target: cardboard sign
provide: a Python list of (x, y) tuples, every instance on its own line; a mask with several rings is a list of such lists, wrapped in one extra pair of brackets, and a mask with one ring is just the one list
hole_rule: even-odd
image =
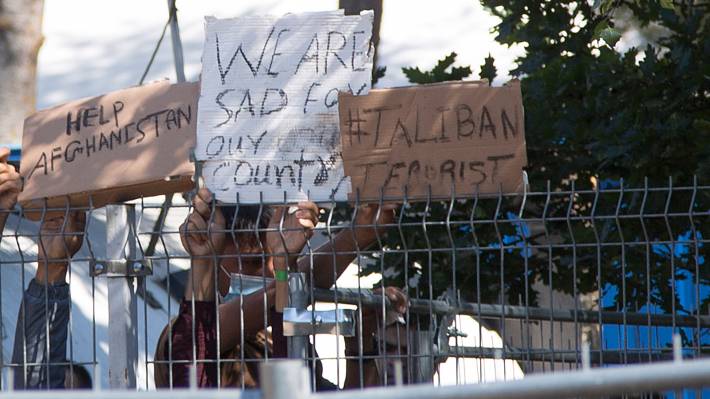
[(339, 90), (364, 95), (370, 89), (372, 61), (369, 47), (374, 14), (370, 11), (356, 16), (345, 16), (342, 11), (289, 14), (282, 17), (251, 16), (232, 19), (207, 18), (197, 132), (196, 159), (204, 161), (202, 174), (207, 185), (221, 202), (240, 203), (297, 201), (309, 198), (315, 200), (346, 200), (350, 185), (343, 172), (341, 153), (337, 102)]
[(194, 167), (189, 158), (189, 151), (194, 145), (199, 83), (170, 84), (165, 81), (117, 91), (96, 97), (74, 101), (35, 113), (25, 119), (20, 172), (24, 179), (24, 187), (18, 199), (25, 208), (41, 207), (46, 203), (55, 207), (92, 205), (98, 208), (110, 202), (118, 202), (148, 196), (191, 190)]
[(382, 194), (387, 199), (402, 201), (406, 192), (408, 200), (427, 199), (431, 187), (431, 198), (445, 198), (494, 193), (519, 191), (522, 187), (522, 170), (527, 161), (526, 156), (522, 99), (519, 81), (513, 81), (503, 87), (490, 87), (484, 82), (462, 82), (377, 90), (373, 90), (366, 96), (354, 96), (342, 92), (339, 101), (341, 135), (345, 171), (352, 181), (352, 199), (359, 190), (360, 200), (379, 200)]

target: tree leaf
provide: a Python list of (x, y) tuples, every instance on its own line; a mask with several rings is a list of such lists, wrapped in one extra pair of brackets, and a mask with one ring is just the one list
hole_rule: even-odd
[(674, 10), (675, 8), (675, 6), (673, 0), (660, 0), (660, 4), (662, 8)]
[(615, 0), (602, 0), (602, 4), (600, 6), (600, 10), (603, 15), (607, 15), (614, 7)]
[(452, 52), (443, 59), (438, 61), (436, 66), (432, 69), (431, 73), (435, 76), (441, 76), (446, 72), (444, 71), (454, 63), (458, 53)]
[(596, 39), (601, 39), (601, 32), (605, 29), (609, 27), (608, 20), (604, 19), (596, 25), (594, 30), (593, 33), (593, 38)]
[(602, 29), (599, 34), (599, 38), (603, 40), (610, 48), (614, 48), (614, 47), (621, 37), (621, 34), (615, 29), (611, 27), (607, 27)]
[[(437, 62), (436, 66), (430, 71), (422, 71), (417, 67), (405, 67), (401, 69), (408, 79), (410, 83), (422, 84), (449, 81), (461, 80), (469, 76), (472, 72), (470, 66), (460, 67), (453, 67), (457, 54), (454, 51)], [(451, 72), (445, 72), (450, 67), (452, 67)]]
[(410, 83), (423, 84), (427, 83), (431, 83), (430, 78), (427, 73), (423, 72), (417, 67), (412, 68), (405, 67), (401, 69), (405, 75)]
[(497, 74), (497, 70), (494, 64), (494, 59), (489, 52), (489, 56), (484, 59), (484, 63), (481, 67), (481, 71), (479, 75), (481, 79), (487, 79), (491, 85)]
[(372, 83), (373, 85), (377, 83), (379, 79), (385, 76), (386, 70), (386, 66), (377, 66), (377, 67), (373, 73), (373, 78)]

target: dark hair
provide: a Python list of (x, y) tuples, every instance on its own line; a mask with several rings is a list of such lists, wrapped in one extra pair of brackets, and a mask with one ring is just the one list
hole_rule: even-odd
[[(273, 215), (273, 210), (270, 206), (250, 205), (219, 205), (225, 218), (227, 230), (234, 231), (236, 238), (241, 249), (248, 247), (253, 249), (260, 248), (259, 240), (264, 241), (265, 235), (265, 230), (268, 226)], [(258, 233), (258, 241), (255, 233)]]
[(67, 366), (65, 372), (65, 378), (64, 385), (65, 389), (92, 389), (92, 379), (87, 370), (84, 366), (77, 364), (72, 364), (72, 367)]

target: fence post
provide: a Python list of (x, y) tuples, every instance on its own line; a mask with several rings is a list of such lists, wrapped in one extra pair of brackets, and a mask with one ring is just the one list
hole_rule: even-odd
[(111, 264), (122, 265), (126, 268), (126, 273), (121, 273), (116, 270), (107, 270), (109, 313), (108, 341), (109, 345), (109, 384), (112, 389), (136, 389), (136, 374), (138, 359), (137, 311), (136, 290), (134, 284), (134, 277), (128, 271), (133, 268), (132, 260), (136, 259), (135, 214), (134, 205), (107, 205), (106, 210), (106, 259), (108, 263), (103, 265), (110, 268)]
[[(290, 273), (288, 281), (289, 295), (289, 307), (294, 308), (300, 311), (306, 311), (308, 303), (308, 294), (306, 282), (306, 277), (305, 273)], [(288, 357), (292, 359), (301, 359), (305, 360), (307, 355), (307, 345), (309, 338), (307, 335), (299, 335), (297, 336), (288, 336), (287, 341)]]
[(260, 368), (262, 399), (304, 399), (310, 396), (309, 372), (302, 361), (296, 360), (275, 360), (270, 362), (261, 363)]

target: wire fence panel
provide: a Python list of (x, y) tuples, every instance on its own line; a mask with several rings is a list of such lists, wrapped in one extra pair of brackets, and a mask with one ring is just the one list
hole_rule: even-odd
[(20, 211), (10, 214), (2, 235), (0, 267), (3, 389), (105, 386), (135, 386), (143, 390), (189, 386), (192, 380), (199, 387), (260, 388), (259, 365), (274, 358), (304, 358), (311, 387), (316, 391), (426, 382), (441, 386), (515, 380), (534, 373), (549, 373), (582, 368), (587, 359), (592, 368), (673, 360), (673, 336), (679, 336), (682, 357), (700, 358), (706, 350), (710, 325), (710, 289), (705, 259), (710, 213), (710, 187), (701, 185), (626, 187), (622, 181), (605, 180), (580, 190), (571, 181), (565, 190), (548, 190), (474, 198), (456, 198), (411, 202), (405, 197), (396, 203), (241, 204), (227, 205), (213, 202), (206, 191), (166, 197), (145, 198), (130, 203), (122, 220), (105, 209), (45, 208), (39, 221), (28, 220)]

